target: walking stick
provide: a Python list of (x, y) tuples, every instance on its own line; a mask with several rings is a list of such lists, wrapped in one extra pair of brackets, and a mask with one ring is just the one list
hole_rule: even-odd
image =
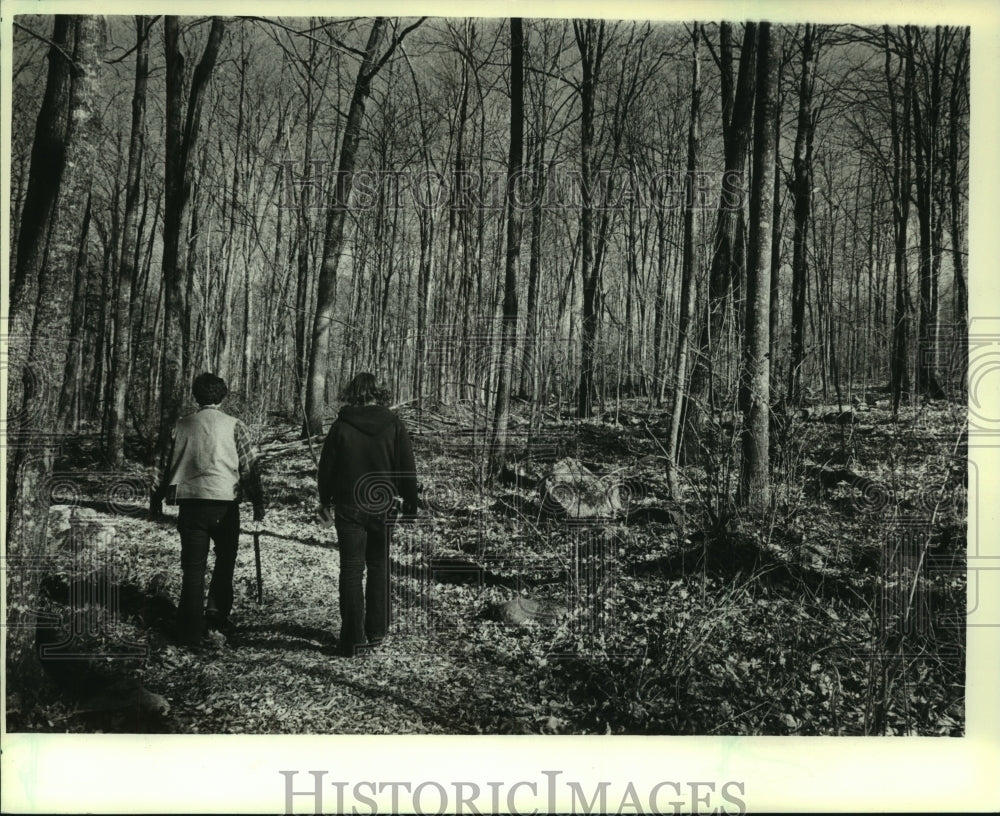
[(260, 531), (259, 527), (255, 527), (253, 534), (256, 572), (257, 590), (257, 601), (258, 605), (262, 605), (263, 598), (262, 593), (262, 574), (261, 565), (260, 542)]

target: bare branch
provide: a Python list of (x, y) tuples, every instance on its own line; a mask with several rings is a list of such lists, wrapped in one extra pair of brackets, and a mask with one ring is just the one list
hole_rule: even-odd
[(63, 56), (75, 71), (77, 67), (72, 57), (57, 44), (49, 39), (36, 33), (14, 20), (13, 26), (23, 31), (32, 37), (46, 44), (51, 48)]
[(117, 64), (122, 62), (131, 54), (136, 50), (141, 42), (145, 42), (148, 38), (154, 24), (159, 20), (162, 15), (157, 15), (151, 19), (142, 36), (134, 45), (117, 58), (109, 60), (104, 60), (105, 64)]

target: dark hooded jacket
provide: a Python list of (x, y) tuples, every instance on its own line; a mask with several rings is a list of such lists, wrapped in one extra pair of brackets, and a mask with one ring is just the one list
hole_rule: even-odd
[(416, 513), (417, 501), (415, 465), (410, 440), (404, 424), (394, 413), (382, 406), (344, 406), (329, 431), (323, 447), (318, 470), (319, 501), (325, 506), (336, 504), (353, 506), (368, 512), (381, 513), (391, 508), (395, 495), (403, 496), (403, 513)]

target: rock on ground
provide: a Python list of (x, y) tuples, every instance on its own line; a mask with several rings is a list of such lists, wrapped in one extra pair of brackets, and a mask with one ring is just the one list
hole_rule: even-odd
[(576, 459), (568, 457), (557, 462), (542, 483), (540, 489), (544, 510), (552, 514), (576, 519), (609, 518), (620, 514), (624, 508), (621, 496), (620, 483), (599, 478)]
[(555, 625), (560, 617), (564, 616), (568, 611), (565, 606), (548, 600), (523, 597), (516, 597), (503, 605), (501, 609), (501, 615), (504, 622), (513, 625), (521, 625), (532, 622)]

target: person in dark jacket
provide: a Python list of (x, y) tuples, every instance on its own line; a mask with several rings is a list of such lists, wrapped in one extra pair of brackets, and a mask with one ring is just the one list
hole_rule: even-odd
[[(168, 470), (155, 494), (178, 506), (177, 525), (181, 540), (182, 587), (178, 611), (178, 635), (181, 643), (195, 649), (205, 644), (205, 638), (210, 632), (223, 634), (222, 639), (215, 635), (215, 645), (233, 630), (228, 618), (233, 605), (233, 579), (240, 529), (239, 504), (242, 499), (252, 502), (255, 522), (263, 521), (265, 511), (260, 461), (245, 423), (221, 411), (220, 404), (229, 392), (225, 380), (211, 373), (202, 373), (194, 379), (192, 389), (199, 410), (180, 419), (174, 428)], [(216, 556), (206, 604), (205, 575), (210, 541), (214, 542)]]
[[(319, 462), (318, 486), (321, 511), (328, 514), (332, 508), (340, 552), (339, 600), (342, 624), (339, 647), (342, 655), (353, 656), (360, 647), (376, 646), (386, 637), (390, 616), (388, 563), (389, 559), (389, 535), (386, 518), (395, 510), (397, 495), (402, 497), (404, 517), (413, 517), (417, 511), (416, 473), (411, 444), (405, 425), (387, 406), (390, 400), (388, 392), (379, 386), (371, 373), (362, 373), (355, 377), (340, 396), (345, 404), (328, 432)], [(361, 584), (367, 566), (364, 592)]]

